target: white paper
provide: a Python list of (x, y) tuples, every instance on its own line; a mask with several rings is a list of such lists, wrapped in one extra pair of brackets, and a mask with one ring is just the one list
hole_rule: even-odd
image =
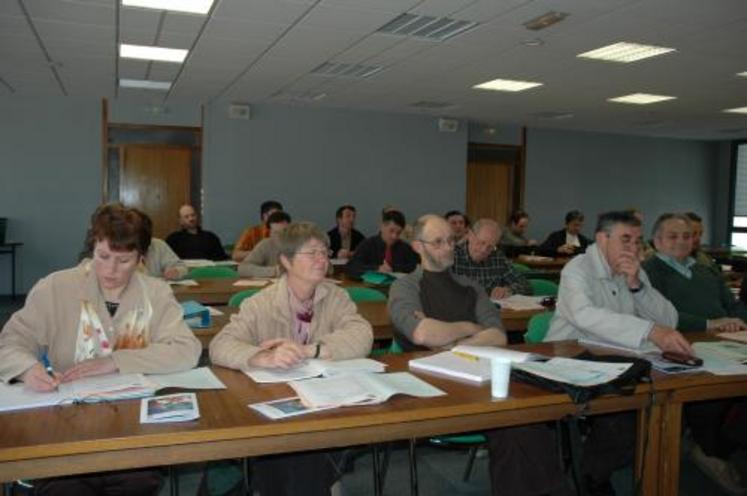
[(200, 415), (195, 393), (179, 393), (175, 394), (148, 398), (144, 398), (141, 402), (140, 417), (140, 423), (154, 423), (177, 422), (189, 421), (197, 419)]
[(490, 363), (489, 359), (477, 357), (468, 357), (456, 354), (450, 351), (446, 351), (440, 353), (416, 359), (409, 360), (409, 367), (411, 370), (428, 372), (449, 378), (453, 378), (480, 384), (489, 381), (491, 376)]
[(623, 345), (595, 339), (593, 338), (581, 338), (577, 340), (579, 344), (585, 346), (591, 346), (602, 347), (637, 355), (641, 355), (653, 353), (659, 354), (661, 351), (658, 347), (648, 340), (641, 347), (635, 348), (627, 347)]
[(544, 362), (530, 362), (513, 364), (514, 368), (520, 369), (551, 380), (587, 387), (607, 383), (619, 376), (631, 367), (633, 363), (617, 363), (580, 360), (560, 357), (556, 357)]
[(61, 404), (64, 398), (57, 391), (46, 393), (35, 392), (26, 387), (23, 383), (18, 383), (11, 385), (0, 383), (0, 412), (17, 410), (56, 405)]
[(703, 360), (703, 365), (701, 370), (713, 373), (715, 375), (738, 375), (747, 374), (747, 345), (741, 343), (728, 341), (717, 341), (715, 342), (702, 342), (694, 343), (693, 347), (697, 356)]
[(199, 284), (196, 280), (192, 279), (183, 279), (181, 280), (171, 280), (166, 282), (170, 285), (189, 286), (198, 286)]
[(274, 420), (286, 418), (326, 410), (335, 407), (317, 408), (310, 408), (304, 405), (300, 398), (296, 397), (291, 397), (260, 403), (249, 404), (248, 406), (258, 412)]
[(185, 266), (189, 268), (211, 267), (215, 265), (215, 262), (210, 260), (204, 259), (181, 259)]
[(501, 309), (507, 309), (519, 311), (520, 310), (541, 310), (545, 308), (539, 303), (546, 297), (540, 296), (529, 296), (516, 294), (507, 298), (499, 299), (492, 299), (491, 301), (500, 305)]
[(717, 338), (731, 340), (740, 342), (747, 343), (747, 331), (738, 331), (740, 332), (723, 333), (717, 334)]
[(219, 310), (216, 308), (211, 306), (207, 306), (208, 309), (211, 316), (220, 316), (225, 314), (223, 311)]
[(360, 373), (290, 382), (289, 384), (303, 400), (304, 404), (314, 407), (326, 407), (374, 404), (383, 402), (395, 394), (405, 394), (420, 397), (432, 397), (447, 394), (407, 372), (397, 372), (399, 373), (379, 374)]
[(144, 397), (153, 395), (158, 387), (142, 374), (107, 374), (82, 378), (68, 383), (61, 383), (58, 387), (58, 391), (63, 398), (63, 402), (86, 401), (104, 401)]
[(330, 260), (330, 264), (334, 266), (338, 266), (345, 265), (348, 263), (348, 259), (342, 258), (333, 258), (331, 259)]
[(453, 348), (451, 351), (458, 354), (462, 354), (489, 359), (495, 359), (495, 358), (508, 360), (512, 362), (524, 362), (541, 358), (539, 355), (535, 354), (491, 346), (478, 346), (460, 345)]
[(157, 385), (157, 389), (171, 388), (194, 389), (226, 389), (226, 387), (207, 366), (169, 374), (152, 374), (145, 377)]
[(324, 375), (329, 376), (355, 372), (369, 372), (376, 373), (383, 372), (386, 365), (374, 360), (364, 358), (358, 359), (335, 361), (330, 361), (314, 359), (307, 360), (298, 366), (291, 369), (272, 369), (252, 367), (244, 370), (245, 374), (258, 383), (279, 383), (312, 378)]
[(269, 279), (241, 279), (234, 282), (232, 286), (241, 287), (263, 287), (267, 285), (270, 281)]

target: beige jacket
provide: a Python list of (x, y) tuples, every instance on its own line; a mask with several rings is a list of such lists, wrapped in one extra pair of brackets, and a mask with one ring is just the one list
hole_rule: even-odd
[(144, 264), (149, 274), (155, 277), (162, 278), (166, 270), (173, 267), (178, 271), (178, 279), (184, 278), (188, 274), (189, 270), (187, 266), (183, 263), (166, 242), (158, 238), (152, 238), (149, 248), (144, 258)]
[(120, 304), (114, 319), (110, 318), (94, 272), (87, 259), (77, 267), (57, 272), (42, 279), (32, 288), (22, 309), (13, 314), (0, 333), (0, 380), (7, 382), (20, 375), (37, 362), (43, 349), (47, 347), (49, 360), (55, 370), (63, 372), (74, 364), (82, 301), (89, 301), (100, 319), (105, 333), (111, 343), (116, 342), (116, 330), (126, 328), (123, 320), (135, 310), (141, 308), (147, 297), (153, 310), (148, 327), (150, 340), (147, 348), (115, 350), (111, 355), (121, 373), (167, 373), (190, 369), (196, 365), (201, 352), (201, 344), (184, 322), (182, 310), (166, 283), (136, 271), (121, 296)]
[[(212, 363), (236, 369), (246, 368), (250, 358), (260, 351), (259, 344), (264, 341), (275, 338), (293, 339), (292, 320), (288, 294), (287, 276), (283, 275), (275, 284), (244, 300), (238, 313), (232, 316), (230, 322), (215, 336), (210, 345), (210, 356)], [(310, 331), (310, 343), (322, 343), (330, 353), (332, 360), (338, 360), (364, 357), (369, 354), (373, 339), (372, 326), (358, 312), (346, 291), (331, 283), (324, 281), (317, 286), (314, 297), (313, 314)]]

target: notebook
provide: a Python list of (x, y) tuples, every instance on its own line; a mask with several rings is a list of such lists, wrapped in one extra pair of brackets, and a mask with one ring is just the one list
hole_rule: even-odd
[(477, 384), (481, 384), (490, 381), (491, 375), (490, 363), (489, 359), (477, 357), (469, 357), (462, 354), (457, 354), (449, 351), (439, 353), (421, 358), (413, 359), (409, 361), (409, 367), (412, 371), (431, 373), (443, 377), (466, 381)]

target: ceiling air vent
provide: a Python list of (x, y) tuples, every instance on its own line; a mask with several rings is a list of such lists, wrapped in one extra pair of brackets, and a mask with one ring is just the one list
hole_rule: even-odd
[(376, 31), (382, 33), (401, 36), (405, 36), (434, 41), (444, 41), (468, 30), (477, 25), (477, 22), (453, 19), (444, 17), (423, 16), (419, 15), (406, 13), (399, 16)]
[(311, 71), (311, 74), (330, 77), (340, 77), (360, 79), (369, 77), (377, 73), (382, 70), (382, 66), (369, 66), (356, 64), (329, 62), (325, 62)]

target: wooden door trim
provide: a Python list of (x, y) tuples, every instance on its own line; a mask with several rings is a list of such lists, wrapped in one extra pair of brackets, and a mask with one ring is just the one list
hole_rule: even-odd
[[(526, 147), (527, 131), (526, 127), (522, 127), (521, 145), (468, 142), (468, 158), (470, 150), (511, 150), (518, 153), (518, 161), (512, 169), (512, 174), (511, 209), (515, 210), (522, 208), (525, 196), (525, 169)], [(469, 159), (465, 167), (465, 171), (469, 164)], [(466, 200), (466, 184), (465, 186), (465, 202)], [(481, 161), (477, 158), (475, 161)]]
[(202, 128), (198, 126), (190, 126), (168, 125), (144, 124), (122, 123), (110, 122), (108, 124), (109, 128), (144, 130), (164, 130), (187, 131), (199, 133), (201, 134)]

